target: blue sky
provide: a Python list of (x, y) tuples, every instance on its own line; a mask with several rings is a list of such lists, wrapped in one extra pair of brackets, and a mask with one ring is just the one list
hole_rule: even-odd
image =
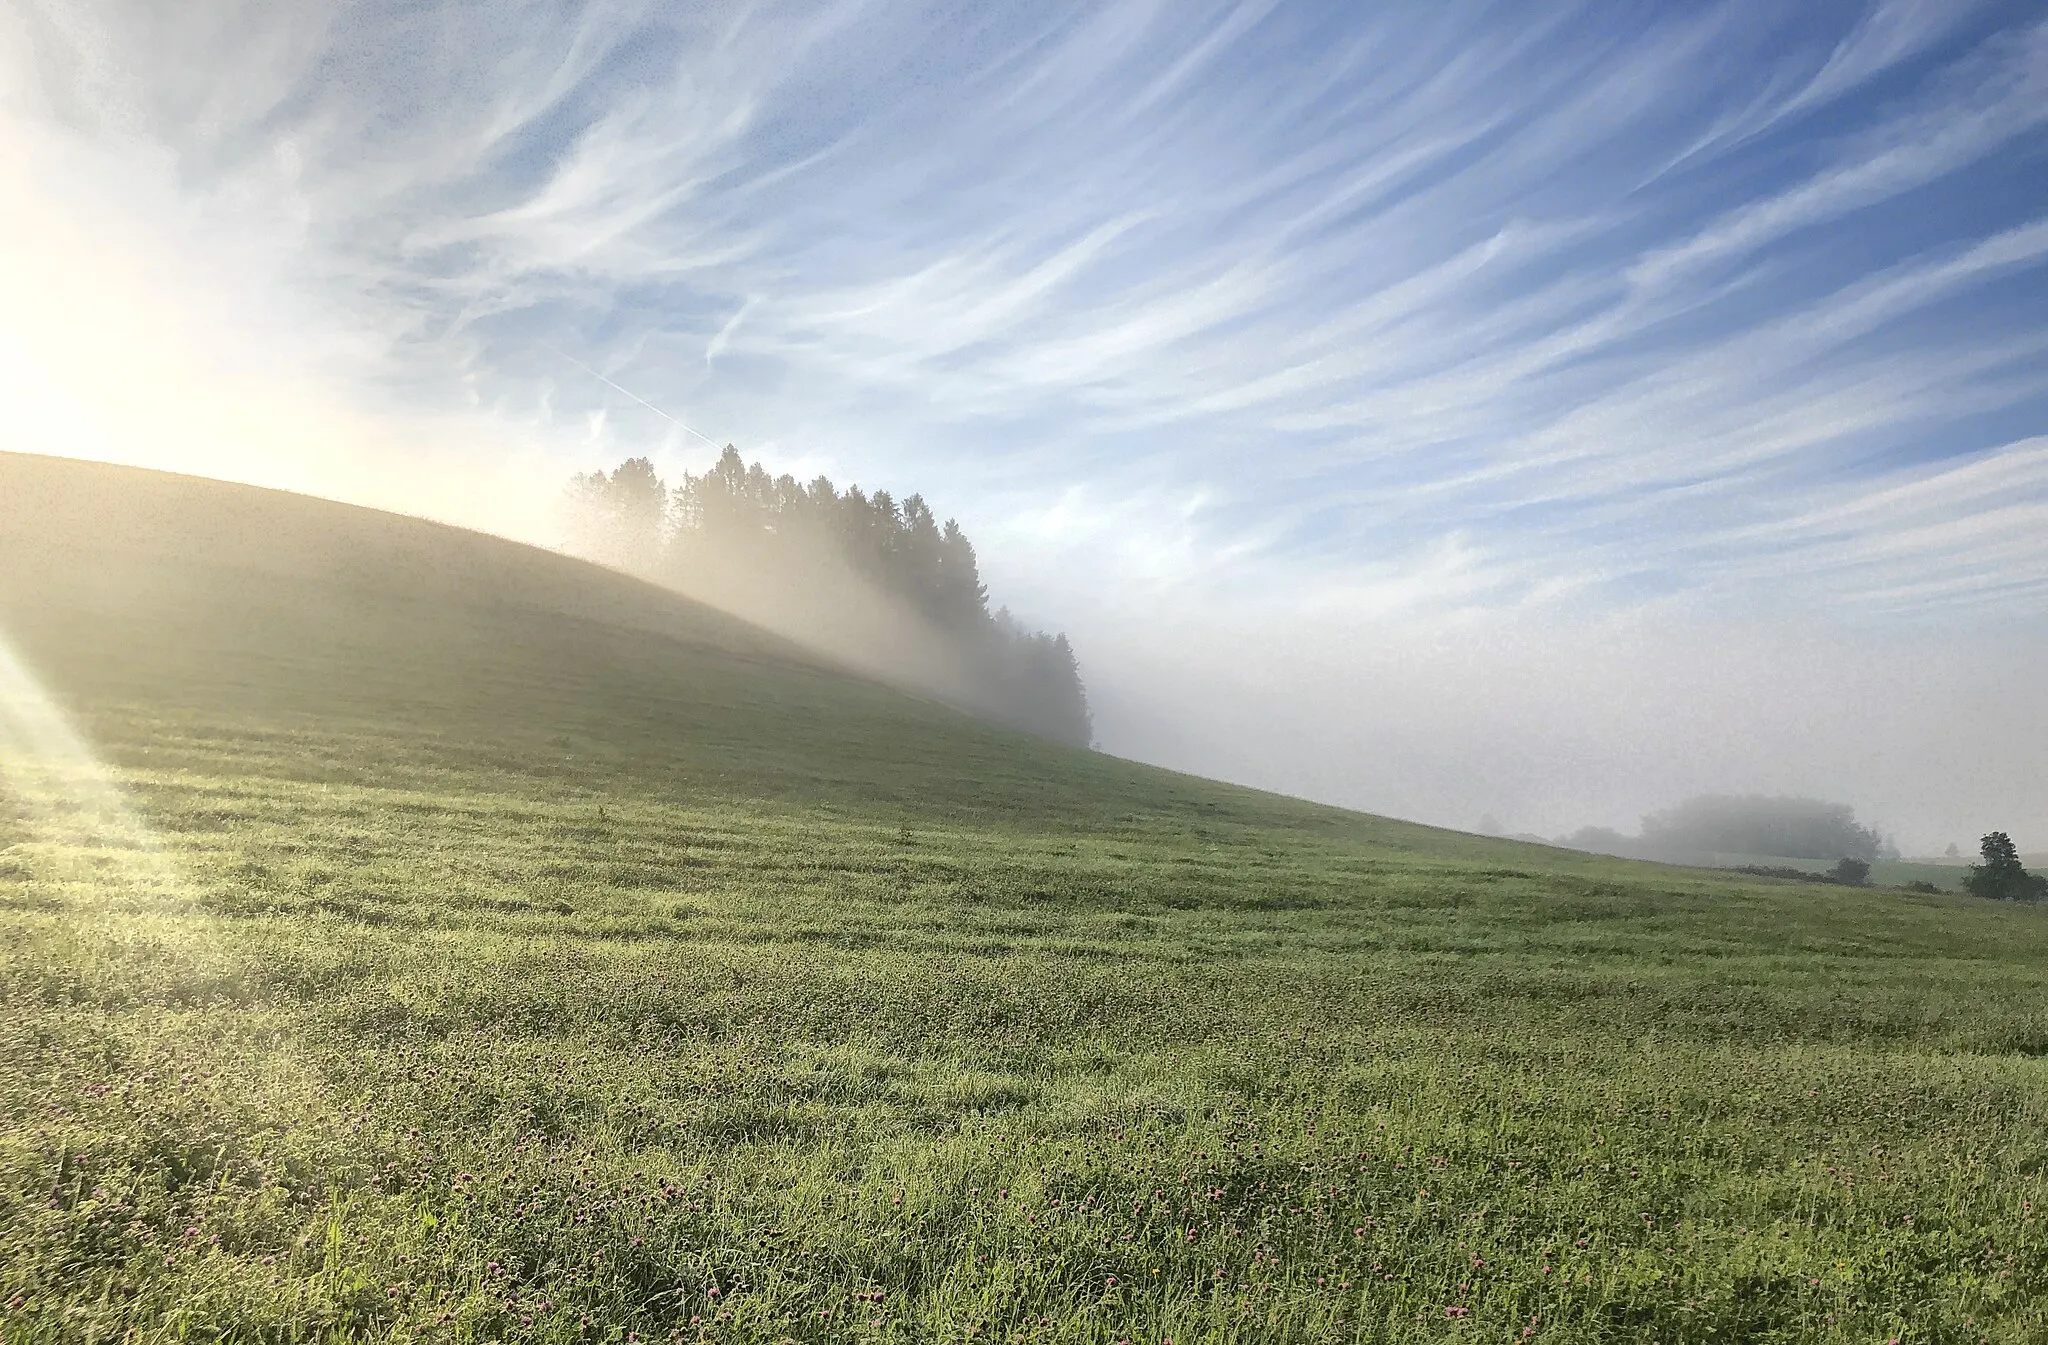
[[(998, 592), (1043, 622), (1075, 626), (1106, 705), (1105, 740), (1141, 754), (1451, 821), (1485, 790), (1400, 798), (1333, 756), (1259, 757), (1272, 726), (1202, 745), (1138, 731), (1144, 690), (1173, 682), (1143, 656), (1173, 630), (1214, 696), (1286, 696), (1287, 666), (1231, 667), (1247, 639), (1332, 669), (1331, 710), (1360, 647), (1413, 646), (1402, 666), (1499, 657), (1505, 682), (1543, 629), (1640, 651), (1636, 693), (1654, 700), (1692, 650), (1823, 625), (1840, 639), (1783, 689), (1789, 723), (1849, 665), (1905, 643), (1976, 648), (2006, 686), (2048, 657), (2048, 25), (2038, 5), (1897, 0), (1828, 4), (771, 4), (268, 5), (18, 4), (5, 34), (17, 179), (204, 296), (230, 365), (281, 361), (372, 424), (459, 425), (472, 446), (499, 436), (523, 480), (647, 451), (673, 471), (705, 460), (697, 430), (789, 470), (925, 492), (980, 540)], [(1925, 669), (1882, 693), (1929, 738), (1966, 706)], [(1493, 806), (1551, 824), (1624, 809), (1620, 794)], [(1850, 788), (1847, 765), (1804, 775), (1780, 762), (1750, 774), (1793, 788)], [(395, 502), (388, 466), (310, 486)], [(1739, 761), (1683, 785), (1741, 787)], [(262, 450), (221, 473), (265, 478)]]

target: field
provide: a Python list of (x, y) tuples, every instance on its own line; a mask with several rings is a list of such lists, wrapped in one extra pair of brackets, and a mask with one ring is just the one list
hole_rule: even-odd
[[(1871, 862), (1869, 880), (1872, 885), (1887, 887), (1902, 887), (1914, 882), (1927, 883), (1945, 891), (1961, 892), (1968, 869), (1965, 862), (1947, 864), (1918, 860), (1880, 860)], [(1837, 861), (1806, 858), (1752, 854), (1719, 853), (1710, 857), (1713, 866), (1731, 868), (1740, 867), (1789, 868), (1819, 875), (1832, 871)]]
[(1026, 740), (836, 671), (714, 613), (592, 567), (444, 528), (238, 488), (0, 455), (0, 755), (0, 1339), (1051, 1342), (1394, 1341), (2048, 1341), (2048, 913), (1955, 897), (1748, 880), (1448, 833), (1243, 790)]

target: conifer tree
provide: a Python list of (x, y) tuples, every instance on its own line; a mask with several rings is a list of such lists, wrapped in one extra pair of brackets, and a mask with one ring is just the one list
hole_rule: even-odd
[(742, 574), (762, 583), (814, 587), (826, 579), (820, 567), (842, 566), (902, 604), (951, 647), (976, 684), (973, 703), (1004, 722), (1077, 747), (1091, 744), (1092, 724), (1074, 653), (1066, 637), (1028, 630), (1004, 611), (991, 614), (974, 547), (955, 519), (941, 522), (922, 495), (838, 488), (823, 475), (804, 485), (788, 475), (772, 477), (728, 444), (711, 467), (668, 490), (646, 458), (630, 459), (614, 471), (575, 477), (569, 486), (572, 549), (622, 569), (657, 574), (684, 588)]
[(572, 478), (567, 499), (572, 547), (604, 563), (638, 573), (647, 573), (659, 563), (664, 545), (668, 504), (667, 491), (650, 460), (643, 457), (628, 459), (610, 474), (600, 471)]

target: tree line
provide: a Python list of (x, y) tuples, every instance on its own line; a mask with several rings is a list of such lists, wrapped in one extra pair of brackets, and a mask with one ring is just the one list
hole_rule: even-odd
[(1878, 859), (1898, 859), (1898, 849), (1876, 829), (1857, 823), (1851, 805), (1796, 797), (1702, 795), (1642, 818), (1642, 837), (1646, 847), (1662, 853), (1727, 852), (1814, 859), (1848, 858), (1866, 864)]
[[(1836, 861), (1826, 873), (1755, 862), (1736, 865), (1736, 871), (1772, 877), (1855, 886), (1868, 885), (1873, 862), (1900, 859), (1896, 844), (1876, 829), (1857, 823), (1851, 805), (1796, 797), (1702, 795), (1642, 818), (1640, 836), (1627, 836), (1605, 827), (1587, 827), (1556, 840), (1560, 846), (1600, 853), (1678, 863), (1714, 863), (1735, 856)], [(1981, 838), (1981, 863), (1969, 867), (1964, 876), (1964, 890), (1982, 898), (2021, 901), (2048, 900), (2048, 876), (2027, 872), (2009, 835), (1995, 831)], [(1940, 890), (1923, 880), (1906, 886), (1929, 892)]]
[(1685, 863), (1720, 854), (1854, 861), (1866, 866), (1874, 860), (1899, 858), (1896, 846), (1875, 829), (1856, 823), (1851, 805), (1797, 797), (1702, 795), (1642, 818), (1640, 836), (1630, 837), (1605, 827), (1587, 827), (1557, 840), (1560, 845), (1583, 850)]
[(730, 444), (710, 469), (668, 485), (647, 458), (631, 458), (612, 471), (578, 475), (568, 484), (566, 519), (570, 550), (739, 610), (787, 633), (818, 637), (828, 649), (956, 700), (991, 718), (1070, 746), (1089, 746), (1093, 724), (1075, 656), (1066, 636), (1030, 630), (1001, 608), (991, 611), (973, 546), (955, 520), (940, 521), (922, 496), (837, 487), (823, 475), (807, 483), (746, 463)]

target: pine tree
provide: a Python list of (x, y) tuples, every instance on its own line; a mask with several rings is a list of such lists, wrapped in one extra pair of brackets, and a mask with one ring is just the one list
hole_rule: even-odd
[(649, 459), (630, 458), (609, 474), (600, 471), (572, 478), (567, 499), (571, 548), (606, 564), (638, 573), (651, 572), (660, 562), (665, 541), (668, 491)]
[(664, 575), (680, 587), (702, 591), (739, 576), (749, 580), (752, 591), (822, 587), (821, 566), (844, 566), (905, 606), (948, 643), (977, 683), (969, 698), (980, 710), (1003, 722), (1074, 746), (1090, 746), (1093, 728), (1075, 657), (1066, 636), (1030, 631), (1004, 612), (991, 614), (974, 547), (955, 519), (941, 522), (922, 496), (839, 489), (823, 475), (804, 485), (788, 475), (774, 477), (727, 445), (711, 468), (667, 490), (646, 458), (629, 460), (613, 472), (575, 477), (569, 485), (572, 549), (621, 568)]

